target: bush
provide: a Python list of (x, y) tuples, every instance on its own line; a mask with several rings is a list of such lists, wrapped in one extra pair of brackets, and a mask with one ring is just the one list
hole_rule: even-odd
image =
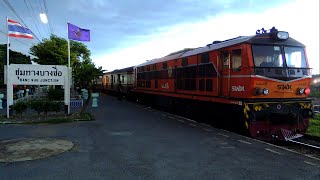
[(47, 114), (49, 112), (58, 112), (63, 110), (63, 102), (56, 101), (52, 101), (43, 99), (39, 100), (34, 100), (30, 101), (30, 105), (31, 109), (32, 109), (38, 112), (39, 116), (42, 113)]
[(26, 111), (28, 107), (27, 103), (22, 101), (18, 101), (20, 102), (16, 102), (12, 107), (12, 109), (16, 111), (18, 113), (16, 114), (22, 115), (22, 113)]
[(43, 108), (44, 104), (42, 100), (33, 100), (31, 101), (30, 102), (30, 108), (38, 112), (38, 115), (40, 115), (40, 114), (43, 110)]
[(58, 86), (55, 89), (51, 88), (53, 87), (49, 88), (48, 92), (48, 96), (49, 100), (57, 100), (55, 101), (63, 100), (64, 98), (64, 90), (60, 88), (62, 87)]

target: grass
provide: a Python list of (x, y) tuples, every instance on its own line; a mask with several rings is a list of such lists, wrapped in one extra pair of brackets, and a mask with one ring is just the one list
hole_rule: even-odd
[(316, 114), (315, 117), (309, 120), (309, 127), (306, 133), (307, 134), (311, 136), (319, 137), (320, 139), (320, 114)]
[(47, 116), (41, 117), (37, 116), (33, 116), (25, 118), (22, 120), (18, 117), (15, 118), (15, 117), (10, 118), (9, 120), (4, 117), (2, 118), (0, 118), (0, 124), (52, 124), (67, 123), (79, 121), (90, 121), (95, 119), (93, 115), (90, 113), (84, 113), (80, 115), (79, 114), (75, 114), (68, 116)]

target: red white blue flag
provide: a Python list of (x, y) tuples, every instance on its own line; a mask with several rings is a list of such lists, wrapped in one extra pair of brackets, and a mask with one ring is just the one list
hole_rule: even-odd
[(19, 23), (15, 21), (8, 19), (8, 36), (12, 37), (21, 38), (26, 38), (33, 39), (33, 35), (32, 31), (27, 28), (24, 27)]

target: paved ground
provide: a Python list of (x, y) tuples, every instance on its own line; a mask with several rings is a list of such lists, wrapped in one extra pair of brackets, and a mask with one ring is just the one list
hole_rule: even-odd
[(22, 138), (52, 138), (70, 140), (75, 144), (73, 149), (62, 154), (39, 160), (10, 163), (0, 163), (0, 179), (137, 179), (320, 179), (320, 161), (290, 152), (276, 147), (220, 130), (175, 116), (151, 109), (132, 103), (119, 101), (112, 97), (104, 96), (99, 99), (100, 109), (90, 109), (97, 117), (96, 121), (54, 125), (0, 125), (0, 140)]

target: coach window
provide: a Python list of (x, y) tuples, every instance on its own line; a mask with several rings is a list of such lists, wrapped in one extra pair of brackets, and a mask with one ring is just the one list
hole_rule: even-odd
[(227, 51), (222, 51), (220, 54), (221, 59), (223, 62), (223, 68), (225, 69), (229, 67), (229, 52)]
[(201, 63), (208, 63), (209, 61), (209, 53), (205, 53), (201, 54)]
[(124, 75), (122, 75), (122, 80), (121, 80), (123, 84), (124, 82)]
[(181, 66), (182, 65), (183, 66), (187, 66), (188, 64), (188, 58), (182, 58)]
[(213, 84), (212, 79), (206, 79), (206, 91), (212, 92), (213, 88), (212, 89)]
[(241, 58), (241, 49), (236, 49), (238, 50), (232, 50), (232, 67), (233, 71), (240, 71), (241, 63), (242, 59)]
[(148, 65), (147, 67), (146, 65), (146, 70), (149, 71), (150, 71), (150, 65)]
[(205, 87), (205, 80), (204, 79), (200, 79), (199, 82), (199, 91), (204, 91)]
[(167, 69), (167, 62), (164, 62), (163, 65), (162, 69)]
[(153, 64), (153, 69), (155, 72), (156, 68), (156, 64)]

